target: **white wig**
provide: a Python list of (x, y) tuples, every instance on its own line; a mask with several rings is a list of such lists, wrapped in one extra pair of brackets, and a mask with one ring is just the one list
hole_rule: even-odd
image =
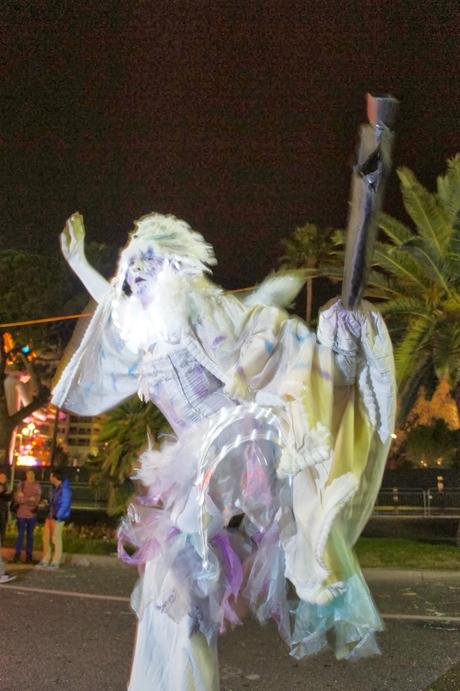
[(135, 221), (133, 230), (128, 243), (121, 253), (116, 277), (124, 280), (128, 267), (130, 258), (151, 248), (159, 256), (169, 259), (172, 264), (176, 264), (189, 274), (199, 274), (206, 271), (210, 271), (209, 266), (217, 264), (212, 246), (205, 241), (201, 234), (193, 230), (185, 221), (181, 220), (170, 214), (164, 215), (157, 213), (150, 213)]
[[(113, 282), (115, 290), (112, 306), (112, 318), (128, 348), (135, 352), (141, 348), (145, 349), (158, 338), (171, 342), (176, 342), (187, 325), (188, 314), (187, 297), (197, 278), (205, 272), (210, 271), (209, 266), (216, 263), (212, 246), (206, 243), (203, 237), (183, 221), (174, 216), (151, 213), (135, 221), (133, 230), (127, 245), (120, 254), (118, 267)], [(138, 255), (150, 251), (166, 260), (157, 274), (154, 294), (148, 306), (143, 305), (139, 298), (126, 289), (126, 279), (130, 260)]]

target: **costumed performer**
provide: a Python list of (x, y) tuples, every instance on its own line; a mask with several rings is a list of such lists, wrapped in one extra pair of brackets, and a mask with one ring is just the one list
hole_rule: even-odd
[[(294, 276), (268, 278), (245, 302), (215, 286), (205, 275), (216, 261), (211, 247), (182, 220), (154, 213), (137, 220), (127, 245), (121, 253), (116, 274), (109, 284), (85, 259), (83, 218), (77, 213), (70, 218), (60, 239), (65, 257), (99, 305), (82, 339), (54, 389), (53, 404), (81, 415), (100, 415), (136, 392), (145, 401), (152, 401), (163, 412), (175, 433), (157, 449), (150, 444), (141, 455), (134, 476), (146, 490), (132, 502), (119, 530), (119, 555), (126, 563), (138, 565), (139, 579), (131, 598), (138, 625), (129, 691), (213, 691), (219, 688), (216, 639), (226, 626), (240, 623), (241, 603), (245, 603), (259, 621), (274, 620), (295, 658), (318, 652), (328, 644), (328, 631), (333, 630), (336, 657), (352, 659), (378, 652), (374, 634), (383, 627), (352, 549), (370, 514), (380, 484), (394, 421), (395, 387), (391, 344), (380, 313), (364, 302), (359, 310), (344, 310), (339, 299), (322, 310), (316, 335), (299, 319), (290, 317), (279, 305), (290, 303), (302, 284)], [(227, 527), (234, 516), (243, 517), (238, 530)], [(292, 584), (297, 604), (288, 603), (288, 583)]]

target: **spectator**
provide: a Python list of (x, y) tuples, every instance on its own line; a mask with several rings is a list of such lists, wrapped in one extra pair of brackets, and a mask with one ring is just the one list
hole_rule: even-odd
[(1, 551), (1, 539), (0, 541), (0, 584), (6, 583), (16, 578), (16, 576), (5, 572), (4, 562), (3, 561)]
[(8, 513), (9, 503), (12, 497), (12, 492), (9, 491), (8, 484), (8, 480), (6, 474), (0, 471), (0, 543), (4, 544), (8, 520)]
[(6, 583), (14, 579), (16, 576), (6, 573), (1, 551), (8, 519), (8, 502), (10, 501), (12, 494), (8, 489), (7, 480), (7, 476), (2, 472), (0, 475), (0, 584)]
[[(62, 557), (62, 533), (65, 520), (70, 516), (72, 492), (68, 478), (64, 478), (62, 471), (58, 469), (50, 473), (51, 485), (49, 499), (49, 514), (45, 522), (43, 533), (43, 555), (39, 566), (42, 567), (55, 569), (59, 568)], [(54, 547), (54, 552), (51, 556), (51, 542)]]
[(17, 516), (18, 535), (13, 562), (19, 562), (20, 561), (25, 532), (27, 536), (26, 541), (26, 563), (33, 563), (33, 544), (34, 532), (37, 521), (37, 512), (41, 497), (41, 488), (39, 483), (35, 481), (35, 474), (33, 470), (28, 470), (26, 474), (26, 480), (21, 483), (14, 497), (18, 507), (16, 516)]

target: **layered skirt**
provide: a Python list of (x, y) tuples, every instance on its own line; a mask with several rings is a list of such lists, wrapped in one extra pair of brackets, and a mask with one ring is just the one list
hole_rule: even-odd
[[(352, 551), (332, 518), (327, 536), (328, 568), (321, 582), (312, 562), (310, 588), (296, 589), (295, 569), (309, 573), (309, 550), (292, 557), (292, 545), (299, 543), (299, 530), (293, 509), (293, 478), (277, 472), (283, 445), (282, 420), (275, 409), (251, 404), (224, 409), (184, 431), (178, 438), (166, 439), (160, 449), (149, 449), (140, 456), (136, 477), (145, 491), (134, 499), (119, 530), (119, 557), (127, 563), (137, 565), (140, 577), (132, 595), (132, 604), (139, 620), (129, 691), (210, 691), (219, 688), (216, 646), (217, 635), (240, 623), (248, 610), (262, 623), (273, 618), (293, 657), (300, 658), (332, 645), (338, 658), (350, 659), (379, 652), (373, 635), (383, 627)], [(315, 482), (320, 476), (320, 468), (305, 469), (316, 497), (305, 495), (305, 504), (318, 502)], [(315, 531), (313, 511), (311, 529)]]

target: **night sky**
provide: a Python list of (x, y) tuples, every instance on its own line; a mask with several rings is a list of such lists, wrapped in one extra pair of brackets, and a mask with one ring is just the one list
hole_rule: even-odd
[[(305, 222), (344, 227), (349, 187), (358, 126), (365, 118), (365, 93), (369, 90), (390, 92), (401, 99), (395, 154), (396, 165), (409, 165), (424, 183), (431, 186), (445, 165), (445, 159), (460, 150), (460, 90), (459, 67), (460, 4), (456, 1), (396, 0), (389, 2), (238, 0), (231, 2), (174, 1), (13, 2), (1, 2), (2, 74), (2, 151), (1, 248), (18, 247), (57, 252), (57, 236), (67, 217), (78, 208), (85, 216), (89, 239), (122, 245), (134, 219), (150, 211), (171, 212), (187, 220), (215, 245), (219, 265), (213, 275), (229, 289), (253, 283), (276, 265), (280, 239)], [(396, 178), (390, 186), (386, 208), (401, 214)]]

